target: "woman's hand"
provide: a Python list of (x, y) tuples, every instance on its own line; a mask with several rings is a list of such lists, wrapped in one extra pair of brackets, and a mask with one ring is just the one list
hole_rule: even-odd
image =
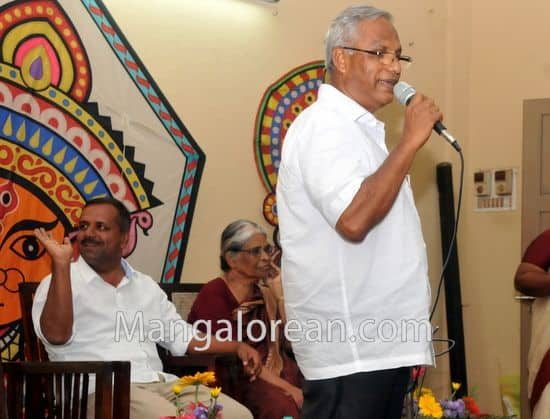
[(303, 394), (302, 390), (295, 386), (291, 385), (290, 385), (288, 389), (286, 391), (289, 396), (293, 399), (299, 409), (301, 409), (303, 404)]
[(280, 255), (281, 250), (277, 250), (271, 255), (270, 266), (270, 271), (267, 277), (265, 282), (278, 302), (283, 299), (283, 292), (281, 278), (281, 273), (280, 268), (276, 261), (277, 261)]
[(259, 353), (253, 348), (247, 344), (240, 342), (238, 345), (236, 353), (239, 358), (241, 359), (245, 373), (250, 376), (250, 381), (254, 381), (261, 371), (262, 365)]

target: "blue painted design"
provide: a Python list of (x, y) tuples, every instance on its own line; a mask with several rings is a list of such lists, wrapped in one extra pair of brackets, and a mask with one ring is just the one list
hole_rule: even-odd
[[(54, 131), (30, 118), (23, 114), (17, 113), (11, 109), (0, 106), (0, 127), (4, 125), (8, 117), (10, 116), (13, 128), (11, 136), (3, 134), (5, 139), (17, 144), (48, 162), (55, 167), (62, 167), (76, 157), (77, 163), (72, 173), (67, 173), (61, 169), (60, 170), (64, 175), (75, 187), (87, 201), (95, 197), (100, 193), (108, 194), (109, 190), (97, 171), (90, 163), (77, 149), (60, 136)], [(26, 138), (22, 141), (16, 140), (16, 134), (18, 129), (24, 122), (26, 129)], [(86, 194), (83, 188), (89, 181), (98, 179), (98, 182), (92, 193)], [(30, 145), (29, 141), (38, 130), (40, 130), (39, 147), (35, 148)], [(80, 184), (75, 180), (76, 174), (85, 169), (89, 169), (87, 175), (84, 181)], [(42, 151), (42, 147), (46, 142), (52, 140), (52, 151), (48, 156)], [(64, 160), (59, 164), (54, 162), (54, 158), (58, 152), (65, 148)]]

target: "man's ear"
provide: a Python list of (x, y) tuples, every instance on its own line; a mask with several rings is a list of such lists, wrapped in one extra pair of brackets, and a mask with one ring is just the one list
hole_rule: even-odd
[(125, 232), (122, 234), (121, 245), (122, 250), (124, 250), (127, 246), (129, 242), (130, 238), (130, 231), (126, 232)]
[(349, 54), (347, 54), (343, 48), (334, 48), (332, 51), (332, 63), (334, 67), (338, 72), (342, 73), (346, 73), (348, 65)]

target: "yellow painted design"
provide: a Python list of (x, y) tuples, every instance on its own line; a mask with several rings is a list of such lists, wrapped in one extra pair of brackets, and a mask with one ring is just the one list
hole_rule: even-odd
[(58, 165), (62, 165), (60, 164), (64, 161), (67, 148), (68, 147), (65, 147), (56, 153), (53, 160)]
[(53, 138), (54, 137), (50, 138), (42, 148), (42, 152), (47, 156), (50, 156), (53, 150)]
[(29, 144), (34, 148), (38, 148), (39, 146), (40, 133), (40, 129), (37, 129), (29, 141)]
[(83, 182), (87, 174), (89, 169), (87, 168), (86, 168), (76, 174), (75, 177), (76, 182), (80, 184), (81, 183)]
[(21, 41), (31, 36), (35, 36), (39, 34), (43, 36), (54, 46), (60, 63), (61, 71), (61, 77), (58, 88), (64, 92), (69, 92), (74, 81), (74, 77), (75, 70), (73, 66), (71, 56), (63, 40), (54, 29), (49, 22), (35, 21), (26, 23), (22, 23), (7, 33), (2, 44), (2, 57), (6, 63), (13, 64), (16, 49), (19, 45)]
[(319, 78), (319, 77), (322, 73), (319, 74), (317, 70), (310, 70), (306, 72), (306, 73), (310, 79), (315, 79)]
[(267, 104), (267, 108), (271, 110), (275, 110), (277, 106), (278, 102), (272, 97), (270, 97)]
[[(34, 90), (43, 90), (51, 84), (51, 64), (45, 49), (42, 45), (37, 45), (24, 56), (21, 67), (21, 75), (26, 85)], [(31, 74), (31, 67), (37, 60), (41, 60), (42, 64), (42, 77), (38, 79), (34, 78)]]
[(11, 115), (8, 115), (8, 116), (5, 123), (4, 124), (3, 128), (3, 132), (6, 136), (10, 136), (13, 134), (13, 130), (11, 118)]
[[(63, 213), (67, 214), (72, 222), (77, 222), (78, 218), (72, 219), (80, 215), (74, 213), (74, 210), (83, 206), (85, 202), (84, 198), (71, 182), (68, 183), (60, 179), (67, 177), (62, 173), (58, 167), (43, 159), (30, 151), (22, 148), (10, 141), (4, 140), (0, 138), (0, 144), (2, 148), (11, 149), (12, 155), (16, 155), (19, 161), (24, 157), (31, 157), (25, 169), (41, 167), (48, 168), (59, 181), (49, 187), (39, 181), (34, 184), (45, 193)], [(71, 189), (63, 189), (60, 197), (55, 191), (62, 185), (68, 185)], [(25, 177), (25, 173), (21, 172), (19, 165), (14, 165), (13, 172)]]
[(263, 120), (263, 125), (266, 126), (271, 127), (272, 123), (272, 117), (266, 116), (265, 116)]
[(264, 145), (270, 145), (271, 142), (270, 137), (269, 135), (261, 135), (261, 144)]
[(86, 194), (91, 194), (95, 188), (98, 182), (96, 179), (95, 181), (91, 182), (86, 185), (85, 184), (84, 190)]
[(290, 90), (288, 86), (285, 84), (283, 84), (277, 91), (281, 96), (285, 96)]
[(25, 141), (26, 137), (26, 125), (24, 121), (23, 121), (18, 129), (16, 133), (16, 139), (21, 142)]
[(78, 159), (79, 158), (75, 157), (67, 163), (64, 168), (65, 169), (67, 173), (72, 173), (74, 170)]
[(291, 80), (295, 85), (299, 85), (303, 83), (304, 81), (304, 79), (300, 76), (302, 75), (295, 75)]

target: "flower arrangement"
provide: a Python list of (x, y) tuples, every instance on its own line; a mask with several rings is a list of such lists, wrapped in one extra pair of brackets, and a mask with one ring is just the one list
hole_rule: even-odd
[[(199, 372), (193, 375), (181, 377), (171, 389), (176, 396), (177, 419), (222, 419), (222, 405), (217, 403), (217, 399), (222, 390), (219, 386), (210, 390), (210, 399), (207, 403), (199, 401), (199, 386), (211, 384), (215, 382), (215, 374), (210, 371), (205, 372)], [(188, 386), (195, 386), (194, 396), (194, 400), (184, 405), (182, 403), (182, 397), (183, 389)]]
[(414, 408), (418, 415), (417, 418), (422, 419), (472, 419), (483, 418), (487, 419), (491, 418), (496, 419), (500, 418), (505, 419), (506, 417), (483, 414), (475, 401), (473, 397), (464, 396), (461, 398), (456, 398), (456, 393), (461, 387), (461, 383), (451, 383), (452, 393), (448, 399), (437, 400), (431, 389), (423, 387), (415, 392), (414, 397), (415, 404)]

